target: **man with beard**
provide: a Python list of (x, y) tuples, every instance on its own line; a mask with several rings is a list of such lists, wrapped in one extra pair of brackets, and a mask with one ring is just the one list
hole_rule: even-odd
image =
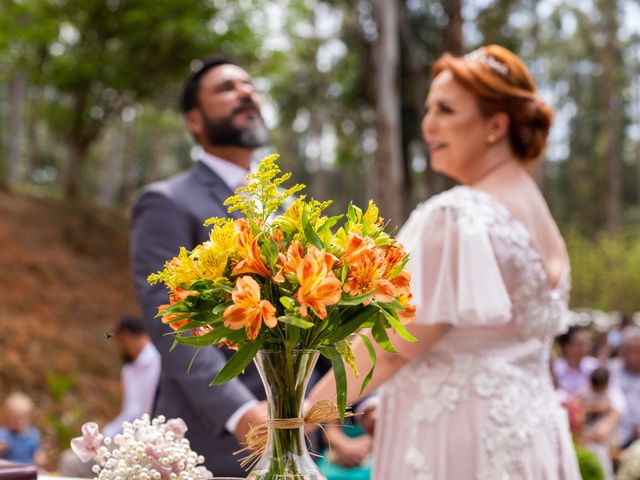
[(252, 364), (244, 374), (221, 386), (209, 387), (209, 383), (221, 369), (233, 352), (212, 346), (195, 351), (191, 346), (179, 345), (170, 352), (173, 340), (169, 327), (155, 317), (159, 305), (168, 303), (168, 292), (162, 285), (149, 286), (147, 275), (162, 269), (165, 261), (176, 255), (182, 245), (188, 250), (208, 239), (208, 229), (203, 227), (203, 221), (211, 216), (228, 217), (223, 203), (243, 181), (250, 168), (252, 152), (267, 142), (267, 133), (260, 110), (261, 101), (248, 73), (236, 64), (221, 58), (213, 58), (206, 61), (185, 83), (181, 105), (187, 127), (199, 146), (196, 163), (189, 170), (169, 179), (152, 184), (143, 189), (133, 207), (131, 233), (131, 256), (135, 285), (143, 308), (147, 329), (162, 358), (162, 366), (154, 413), (168, 418), (181, 417), (189, 429), (186, 435), (194, 451), (206, 458), (205, 466), (217, 476), (242, 476), (243, 472), (233, 454), (239, 447), (238, 439), (243, 439), (250, 425), (265, 421), (267, 412), (264, 391), (258, 373)]
[(105, 436), (113, 437), (122, 431), (122, 422), (132, 422), (146, 413), (151, 413), (153, 405), (154, 395), (157, 388), (161, 366), (160, 355), (152, 343), (141, 320), (132, 316), (124, 316), (118, 324), (113, 336), (123, 363), (121, 374), (122, 386), (122, 408), (120, 414), (105, 426), (102, 432)]

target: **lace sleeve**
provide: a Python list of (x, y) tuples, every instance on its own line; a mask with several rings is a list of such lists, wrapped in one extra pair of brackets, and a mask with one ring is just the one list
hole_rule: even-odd
[(456, 326), (468, 326), (499, 325), (507, 323), (511, 317), (511, 302), (488, 233), (486, 223), (470, 214), (461, 215), (460, 206), (438, 203), (431, 206), (429, 202), (414, 212), (399, 234), (399, 238), (410, 253), (408, 268), (412, 275), (411, 287), (417, 309), (415, 323), (422, 324), (447, 323)]

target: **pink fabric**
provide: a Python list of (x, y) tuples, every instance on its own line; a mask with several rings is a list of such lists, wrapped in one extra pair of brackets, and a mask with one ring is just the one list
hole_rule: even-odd
[(560, 405), (549, 375), (549, 354), (553, 337), (563, 328), (569, 288), (569, 271), (565, 272), (561, 281), (551, 289), (541, 258), (525, 228), (507, 209), (485, 193), (466, 187), (457, 187), (418, 207), (400, 232), (400, 239), (411, 254), (412, 287), (417, 308), (416, 322), (421, 324), (448, 323), (455, 326), (430, 349), (408, 364), (381, 388), (380, 418), (376, 428), (373, 479), (452, 480), (575, 480), (580, 478), (565, 411)]

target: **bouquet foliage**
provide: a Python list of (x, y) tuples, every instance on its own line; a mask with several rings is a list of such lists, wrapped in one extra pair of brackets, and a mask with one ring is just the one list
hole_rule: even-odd
[(371, 328), (373, 340), (387, 351), (396, 352), (388, 335), (392, 331), (408, 342), (416, 341), (404, 326), (412, 319), (415, 309), (410, 303), (409, 274), (404, 268), (408, 258), (402, 246), (386, 232), (376, 206), (371, 201), (365, 211), (351, 204), (345, 215), (327, 216), (322, 213), (331, 203), (293, 196), (305, 187), (299, 184), (287, 189), (279, 188), (291, 175), (281, 173), (276, 161), (279, 155), (272, 155), (262, 159), (257, 172), (247, 175), (248, 185), (239, 189), (225, 203), (230, 213), (240, 211), (244, 218), (209, 218), (204, 225), (212, 227), (208, 240), (189, 251), (182, 247), (177, 256), (167, 261), (163, 270), (149, 276), (149, 283), (164, 283), (169, 290), (170, 304), (159, 307), (159, 316), (174, 329), (176, 343), (200, 347), (215, 345), (238, 349), (212, 381), (212, 385), (224, 383), (241, 373), (260, 350), (291, 352), (310, 349), (317, 350), (331, 361), (337, 388), (338, 411), (343, 415), (346, 407), (346, 383), (345, 364), (356, 370), (351, 344), (353, 334), (361, 335), (373, 365), (362, 381), (362, 389), (370, 381), (376, 361), (375, 349), (368, 337), (359, 333), (361, 328)]

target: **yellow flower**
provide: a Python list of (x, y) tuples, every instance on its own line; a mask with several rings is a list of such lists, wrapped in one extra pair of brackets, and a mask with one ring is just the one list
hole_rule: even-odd
[(309, 246), (307, 253), (299, 263), (296, 272), (300, 286), (295, 296), (300, 306), (300, 310), (303, 317), (307, 316), (309, 307), (321, 319), (325, 319), (327, 315), (326, 306), (337, 304), (341, 298), (341, 284), (331, 270), (337, 259), (328, 252), (321, 251), (313, 246)]
[(248, 185), (237, 189), (234, 196), (228, 198), (223, 204), (228, 207), (229, 213), (236, 210), (240, 210), (247, 217), (266, 219), (279, 208), (282, 203), (290, 196), (305, 188), (304, 185), (297, 184), (288, 189), (284, 190), (277, 188), (291, 177), (291, 173), (286, 173), (280, 176), (281, 171), (276, 162), (280, 155), (274, 154), (261, 159), (257, 172), (247, 175)]
[(214, 282), (223, 277), (227, 263), (227, 257), (224, 250), (219, 250), (216, 245), (209, 241), (198, 246), (194, 251), (197, 261), (197, 267), (200, 277)]
[(235, 221), (232, 219), (220, 219), (220, 221), (215, 224), (210, 233), (210, 241), (221, 253), (225, 253), (228, 256), (235, 251), (235, 238), (236, 234), (235, 229)]
[(234, 304), (228, 307), (223, 313), (224, 323), (226, 327), (234, 330), (238, 330), (245, 327), (248, 340), (254, 340), (257, 336), (259, 332), (263, 321), (268, 327), (273, 328), (277, 325), (277, 320), (275, 315), (276, 311), (275, 307), (267, 300), (260, 300), (260, 286), (251, 276), (244, 276), (237, 279), (235, 287), (232, 294)]
[(182, 286), (188, 286), (200, 278), (200, 274), (195, 260), (184, 247), (181, 247), (177, 256), (166, 262), (162, 271), (149, 275), (148, 282), (152, 284), (163, 282), (171, 291)]

